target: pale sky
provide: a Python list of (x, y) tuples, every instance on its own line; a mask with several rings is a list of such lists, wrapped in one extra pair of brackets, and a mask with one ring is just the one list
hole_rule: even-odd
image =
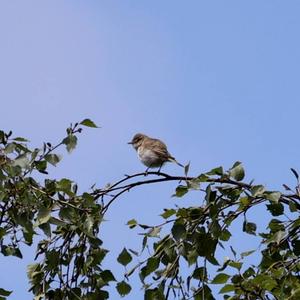
[[(168, 145), (170, 151), (182, 164), (191, 161), (191, 175), (197, 175), (219, 165), (229, 168), (236, 160), (244, 162), (248, 181), (252, 178), (274, 190), (281, 189), (281, 183), (294, 184), (289, 168), (300, 169), (299, 112), (300, 108), (299, 67), (300, 63), (299, 18), (300, 2), (296, 0), (208, 1), (135, 1), (131, 0), (107, 1), (14, 0), (0, 2), (0, 73), (1, 129), (14, 131), (14, 135), (27, 137), (34, 148), (46, 140), (54, 143), (62, 138), (69, 123), (91, 118), (102, 127), (96, 130), (88, 129), (81, 134), (78, 147), (70, 156), (63, 151), (64, 161), (48, 176), (70, 178), (77, 182), (82, 190), (86, 190), (95, 182), (99, 187), (119, 179), (124, 175), (144, 171), (133, 150), (127, 143), (136, 132), (143, 132), (151, 136), (163, 139)], [(105, 246), (113, 251), (104, 263), (119, 275), (123, 270), (113, 261), (125, 245), (134, 248), (141, 244), (141, 238), (123, 224), (134, 217), (144, 223), (158, 224), (163, 208), (173, 207), (175, 203), (182, 205), (196, 205), (201, 201), (195, 192), (186, 199), (171, 199), (176, 183), (141, 188), (130, 192), (112, 206), (101, 236)], [(2, 272), (0, 276), (1, 287), (15, 290), (9, 300), (32, 299), (27, 290), (26, 265), (34, 260), (35, 249), (24, 247), (25, 259), (1, 257)], [(251, 242), (239, 243), (249, 238), (246, 234), (231, 242), (243, 251), (252, 248)], [(142, 299), (141, 292), (137, 283), (128, 299)], [(174, 175), (183, 172), (176, 165), (167, 165), (164, 170)], [(118, 297), (113, 290), (111, 299)], [(253, 220), (265, 217), (254, 215)]]

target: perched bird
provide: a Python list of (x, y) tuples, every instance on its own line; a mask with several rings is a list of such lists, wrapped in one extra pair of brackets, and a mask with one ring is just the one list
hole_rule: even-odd
[(174, 157), (168, 152), (166, 144), (161, 141), (161, 140), (148, 137), (149, 136), (137, 132), (129, 143), (127, 144), (131, 144), (138, 154), (138, 156), (141, 161), (147, 168), (146, 173), (149, 168), (159, 168), (158, 173), (165, 162), (173, 162), (177, 164), (182, 167), (184, 167), (182, 164), (178, 163)]

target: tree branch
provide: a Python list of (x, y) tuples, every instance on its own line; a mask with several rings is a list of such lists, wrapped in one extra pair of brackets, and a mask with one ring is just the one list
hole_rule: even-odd
[[(115, 195), (113, 195), (111, 199), (103, 206), (103, 214), (107, 211), (109, 207), (119, 196), (135, 187), (148, 184), (154, 184), (163, 182), (176, 181), (184, 181), (186, 182), (200, 179), (199, 177), (173, 176), (165, 173), (157, 172), (149, 172), (147, 173), (138, 173), (131, 175), (125, 175), (125, 178), (122, 179), (104, 189), (96, 189), (92, 194), (96, 201), (99, 197), (103, 197), (108, 195), (115, 191), (120, 191)], [(251, 191), (252, 185), (247, 183), (234, 180), (226, 176), (218, 178), (208, 178), (198, 182), (203, 183), (229, 184), (246, 190)], [(300, 204), (296, 200), (300, 200), (298, 194), (282, 194), (280, 198), (281, 202), (288, 205), (291, 200), (300, 210)], [(127, 182), (134, 178), (143, 177), (148, 175), (153, 175), (158, 176), (163, 178), (158, 178), (142, 180), (137, 181), (128, 183)], [(127, 183), (128, 184), (120, 185), (123, 183)]]

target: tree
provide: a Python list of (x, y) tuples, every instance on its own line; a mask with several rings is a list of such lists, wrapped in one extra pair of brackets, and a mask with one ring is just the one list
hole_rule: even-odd
[[(299, 233), (300, 229), (300, 194), (299, 175), (295, 170), (291, 169), (297, 181), (295, 190), (283, 184), (284, 192), (270, 191), (263, 186), (243, 181), (245, 173), (241, 163), (237, 162), (226, 172), (221, 166), (195, 177), (188, 176), (189, 165), (185, 165), (185, 175), (175, 176), (159, 172), (152, 172), (127, 175), (116, 183), (79, 194), (76, 183), (69, 179), (56, 180), (48, 178), (41, 182), (36, 179), (38, 173), (48, 174), (47, 170), (49, 165), (57, 165), (62, 158), (55, 152), (64, 145), (70, 153), (76, 147), (78, 134), (82, 131), (82, 126), (97, 127), (91, 120), (86, 119), (67, 128), (67, 136), (58, 144), (53, 146), (49, 143), (44, 143), (41, 149), (30, 149), (27, 140), (22, 137), (12, 137), (12, 132), (6, 133), (0, 130), (0, 207), (0, 247), (3, 256), (13, 255), (22, 258), (21, 243), (32, 245), (33, 237), (42, 231), (43, 237), (38, 243), (35, 263), (28, 266), (28, 276), (34, 299), (109, 299), (108, 286), (115, 286), (121, 297), (131, 292), (131, 275), (138, 272), (146, 300), (181, 299), (257, 299), (300, 299), (299, 263), (300, 245)], [(179, 182), (173, 197), (183, 197), (193, 189), (197, 198), (203, 199), (203, 204), (190, 207), (165, 208), (161, 214), (162, 223), (154, 225), (142, 224), (133, 219), (128, 221), (129, 228), (142, 228), (144, 232), (142, 240), (142, 251), (147, 248), (149, 253), (141, 253), (125, 247), (116, 259), (126, 269), (123, 280), (116, 282), (113, 270), (103, 269), (102, 264), (108, 251), (103, 244), (99, 230), (105, 215), (112, 204), (126, 192), (143, 185), (163, 183), (170, 181)], [(233, 234), (232, 227), (233, 221), (242, 219), (242, 230), (247, 234), (257, 236), (260, 240), (260, 248), (242, 253), (238, 253), (231, 247), (231, 256), (222, 265), (215, 256), (219, 248), (226, 249)], [(269, 217), (267, 230), (257, 233), (257, 225), (247, 218), (247, 213), (258, 207), (264, 210), (264, 215)], [(255, 266), (245, 260), (248, 255), (260, 255), (260, 262)], [(3, 286), (0, 290), (0, 299), (5, 299), (11, 294)], [(212, 287), (217, 284), (221, 286), (217, 294)]]

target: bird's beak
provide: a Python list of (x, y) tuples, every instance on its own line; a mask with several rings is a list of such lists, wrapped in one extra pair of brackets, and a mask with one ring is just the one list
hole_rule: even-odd
[(133, 142), (129, 142), (126, 144), (133, 144)]

